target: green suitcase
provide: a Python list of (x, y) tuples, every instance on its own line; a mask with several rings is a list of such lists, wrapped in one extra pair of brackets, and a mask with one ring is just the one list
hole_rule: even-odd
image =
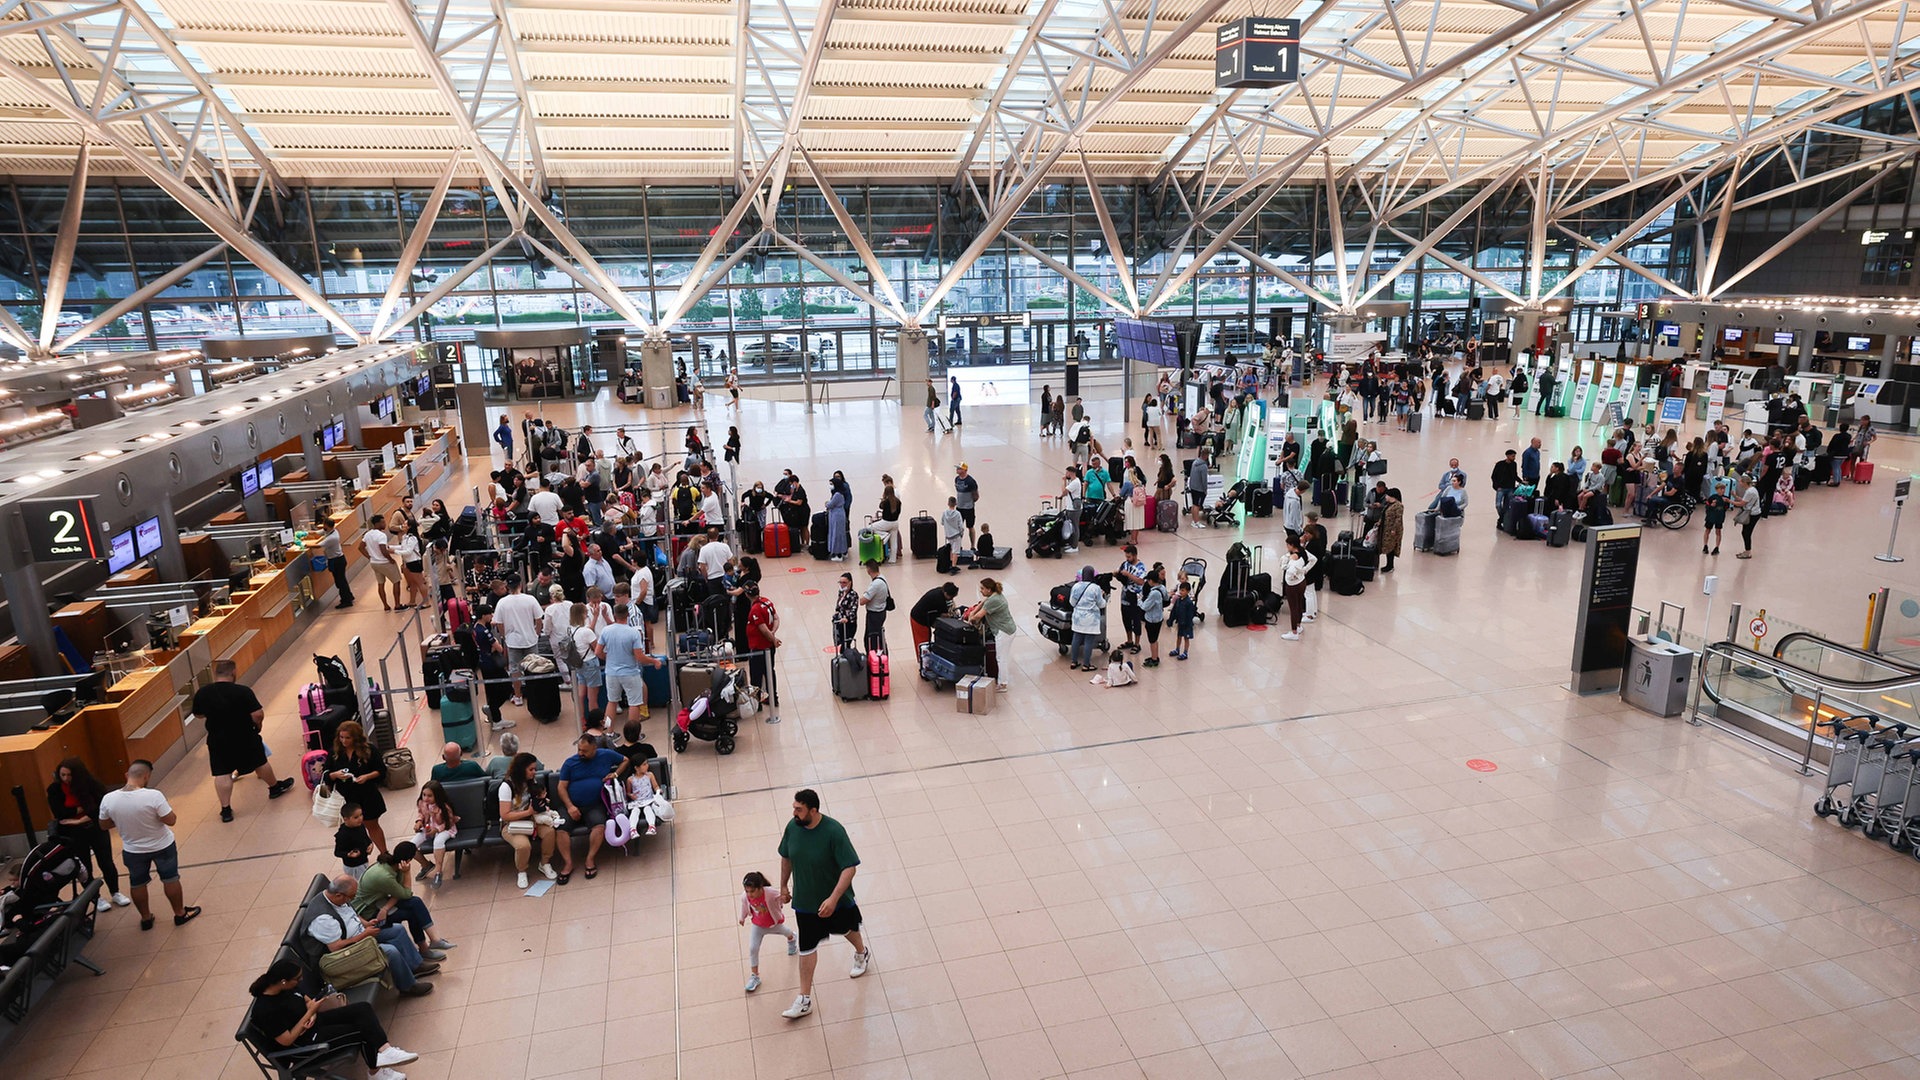
[(869, 561), (886, 562), (885, 540), (883, 536), (870, 528), (862, 528), (858, 535), (858, 561), (863, 564)]

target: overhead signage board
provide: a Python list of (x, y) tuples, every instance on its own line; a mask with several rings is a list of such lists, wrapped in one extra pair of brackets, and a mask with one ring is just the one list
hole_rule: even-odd
[(942, 313), (937, 318), (937, 330), (943, 334), (950, 328), (979, 327), (1031, 327), (1033, 315), (1029, 309), (1014, 313), (999, 312), (985, 313)]
[(23, 500), (18, 504), (26, 530), (31, 560), (37, 562), (67, 562), (97, 559), (103, 554), (94, 512), (94, 496), (69, 497)]
[(1262, 88), (1288, 85), (1298, 80), (1300, 53), (1300, 22), (1295, 19), (1250, 17), (1223, 24), (1216, 33), (1216, 88)]

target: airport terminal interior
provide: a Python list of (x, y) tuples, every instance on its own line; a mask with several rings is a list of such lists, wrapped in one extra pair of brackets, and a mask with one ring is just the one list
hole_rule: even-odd
[[(1920, 527), (1901, 520), (1920, 451), (1920, 283), (1915, 277), (1920, 37), (1886, 0), (1302, 0), (0, 0), (0, 884), (0, 1075), (12, 1079), (729, 1080), (1799, 1080), (1920, 1078)], [(650, 592), (643, 642), (584, 604), (585, 652), (545, 623), (529, 645), (500, 595), (537, 577), (574, 603), (597, 581)], [(376, 952), (313, 933), (362, 874), (361, 895), (403, 899)], [(432, 770), (456, 766), (450, 849), (407, 860)], [(528, 753), (562, 817), (554, 855), (503, 770)], [(648, 766), (658, 801), (603, 807), (604, 747)], [(925, 607), (947, 585), (994, 626), (985, 638)], [(385, 809), (366, 841), (339, 820), (346, 795)], [(620, 558), (606, 573), (571, 546), (588, 538)]]

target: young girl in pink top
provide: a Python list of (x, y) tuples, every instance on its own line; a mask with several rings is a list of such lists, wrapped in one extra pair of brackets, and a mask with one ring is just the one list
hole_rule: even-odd
[(756, 870), (746, 874), (743, 880), (743, 893), (737, 925), (743, 925), (751, 920), (753, 926), (750, 942), (750, 976), (744, 989), (749, 993), (756, 991), (761, 984), (758, 968), (759, 951), (763, 938), (769, 934), (779, 934), (787, 938), (788, 956), (797, 955), (797, 933), (786, 924), (782, 903), (778, 894), (771, 890), (771, 881)]

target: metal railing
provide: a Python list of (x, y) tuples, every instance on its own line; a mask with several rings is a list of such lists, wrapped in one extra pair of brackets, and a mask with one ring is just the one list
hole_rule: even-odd
[(1818, 728), (1840, 717), (1863, 716), (1920, 727), (1920, 710), (1914, 706), (1920, 689), (1920, 672), (1807, 632), (1784, 637), (1772, 655), (1728, 641), (1707, 644), (1700, 660), (1700, 691), (1716, 706), (1710, 712), (1695, 702), (1693, 722), (1708, 722), (1776, 754), (1795, 760), (1803, 773), (1810, 771), (1813, 760), (1827, 761), (1834, 745)]

